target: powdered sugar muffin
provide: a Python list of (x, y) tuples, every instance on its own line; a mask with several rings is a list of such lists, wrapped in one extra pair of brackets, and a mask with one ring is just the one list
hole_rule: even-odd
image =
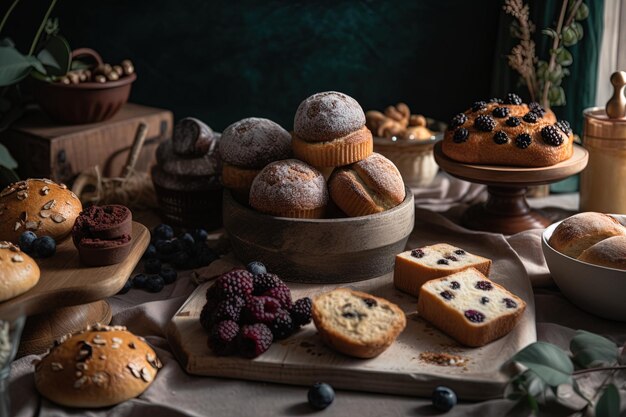
[(328, 201), (328, 190), (323, 176), (318, 170), (299, 160), (293, 158), (268, 164), (256, 177), (252, 184), (249, 197), (250, 205), (258, 211), (280, 217), (303, 218), (323, 218)]
[(294, 120), (293, 147), (295, 156), (300, 159), (317, 167), (334, 167), (347, 165), (365, 158), (371, 154), (373, 150), (372, 134), (365, 125), (366, 121), (365, 115), (359, 103), (351, 97), (339, 92), (330, 91), (315, 94), (307, 98), (299, 105)]
[(222, 180), (224, 186), (234, 191), (235, 196), (242, 196), (246, 200), (253, 180), (263, 167), (271, 162), (291, 157), (291, 135), (278, 124), (270, 120), (262, 118), (246, 118), (230, 125), (224, 131), (220, 140), (219, 149), (223, 163)]

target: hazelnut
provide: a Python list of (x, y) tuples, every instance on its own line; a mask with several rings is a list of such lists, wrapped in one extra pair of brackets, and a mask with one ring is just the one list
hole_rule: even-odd
[(104, 83), (108, 80), (107, 79), (104, 75), (100, 74), (96, 75), (95, 74), (94, 81), (100, 83)]

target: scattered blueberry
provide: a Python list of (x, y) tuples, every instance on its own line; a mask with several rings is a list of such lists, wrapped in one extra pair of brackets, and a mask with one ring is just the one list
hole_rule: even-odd
[(124, 294), (128, 292), (134, 286), (133, 279), (131, 278), (129, 279), (128, 279), (122, 288), (118, 293), (119, 294)]
[(458, 249), (454, 251), (455, 254), (460, 255), (465, 255), (466, 252), (465, 251), (461, 249)]
[(132, 279), (132, 283), (134, 288), (144, 288), (146, 283), (148, 279), (148, 275), (141, 273), (135, 275)]
[(219, 258), (215, 251), (208, 247), (204, 244), (201, 244), (201, 248), (199, 250), (197, 254), (197, 260), (200, 266), (204, 266), (208, 265)]
[(160, 239), (155, 241), (155, 247), (159, 256), (165, 255), (173, 253), (173, 248), (170, 241), (168, 240), (162, 240)]
[(483, 322), (485, 319), (485, 315), (479, 311), (473, 310), (469, 309), (471, 310), (466, 310), (464, 313), (465, 316), (470, 322), (479, 323)]
[(50, 257), (54, 255), (56, 251), (56, 244), (55, 240), (48, 236), (44, 236), (35, 239), (32, 243), (31, 247), (33, 254), (37, 257), (41, 258), (45, 258)]
[(457, 397), (454, 391), (448, 387), (442, 386), (437, 386), (433, 392), (432, 399), (432, 403), (434, 407), (438, 410), (443, 411), (448, 411), (452, 409), (457, 403)]
[(151, 259), (156, 257), (157, 255), (157, 251), (155, 245), (151, 244), (149, 244), (143, 255), (143, 258), (146, 259)]
[(156, 239), (160, 239), (167, 240), (172, 239), (174, 236), (174, 231), (172, 227), (166, 224), (160, 224), (154, 228), (152, 233), (154, 238)]
[(161, 271), (162, 265), (161, 261), (158, 259), (147, 259), (144, 263), (144, 269), (146, 273), (153, 274), (157, 274)]
[(442, 265), (449, 265), (449, 261), (446, 259), (442, 259), (444, 258), (437, 260), (437, 264)]
[(144, 287), (147, 291), (152, 292), (154, 293), (159, 292), (163, 289), (165, 285), (165, 281), (164, 280), (160, 275), (150, 275), (145, 283)]
[(177, 271), (170, 267), (166, 266), (161, 269), (160, 273), (159, 274), (163, 279), (165, 283), (166, 284), (170, 284), (174, 282), (176, 280), (177, 276)]
[(181, 252), (186, 250), (184, 245), (181, 239), (175, 239), (177, 238), (170, 240), (170, 246), (169, 250), (173, 253)]
[(31, 231), (27, 231), (23, 233), (22, 233), (19, 238), (19, 246), (22, 251), (26, 253), (31, 253), (32, 249), (32, 246), (33, 242), (37, 239), (37, 235), (33, 232)]
[(190, 257), (188, 253), (182, 251), (174, 254), (171, 259), (171, 263), (175, 266), (180, 269), (187, 269), (189, 265), (190, 259)]
[(188, 251), (192, 250), (195, 244), (195, 240), (191, 234), (189, 233), (185, 233), (179, 238), (185, 250)]
[(335, 393), (333, 389), (329, 384), (323, 383), (316, 383), (308, 390), (308, 401), (311, 406), (316, 409), (321, 410), (326, 408), (334, 401), (335, 397)]
[(267, 273), (267, 270), (264, 264), (259, 261), (253, 261), (248, 264), (246, 268), (248, 271), (254, 275), (258, 275)]
[(206, 230), (202, 229), (195, 229), (192, 233), (192, 235), (196, 242), (202, 242), (202, 243), (206, 242), (206, 241), (208, 237), (208, 233)]
[(485, 291), (489, 291), (493, 289), (493, 285), (488, 281), (483, 281), (485, 280), (481, 281), (477, 281), (475, 285), (475, 288), (478, 289)]
[(482, 298), (481, 296), (480, 303), (484, 305), (488, 303), (489, 301), (490, 303), (490, 299), (488, 297), (484, 296)]

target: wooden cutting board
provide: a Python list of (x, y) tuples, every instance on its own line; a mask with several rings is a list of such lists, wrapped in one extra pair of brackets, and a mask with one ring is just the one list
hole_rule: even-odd
[[(323, 345), (311, 323), (287, 339), (273, 344), (267, 352), (253, 360), (236, 357), (216, 357), (207, 346), (207, 332), (199, 325), (199, 316), (205, 301), (205, 292), (212, 283), (205, 283), (197, 288), (174, 316), (167, 329), (170, 344), (185, 370), (191, 374), (275, 382), (308, 386), (318, 381), (328, 382), (336, 388), (416, 396), (430, 396), (435, 386), (442, 384), (453, 388), (461, 399), (478, 400), (501, 397), (508, 378), (502, 368), (508, 358), (528, 344), (536, 341), (535, 314), (532, 290), (526, 277), (498, 277), (492, 273), (490, 277), (527, 301), (528, 307), (520, 322), (512, 332), (503, 338), (481, 348), (467, 348), (460, 345), (421, 319), (416, 312), (416, 298), (396, 290), (392, 283), (392, 274), (348, 285), (343, 285), (389, 299), (399, 305), (407, 315), (407, 327), (392, 346), (376, 358), (366, 360), (353, 358), (334, 352)], [(419, 358), (423, 352), (450, 353), (467, 359), (465, 366), (440, 366), (427, 363)], [(341, 285), (313, 285), (288, 283), (294, 300), (306, 296), (311, 296)]]
[(0, 303), (0, 314), (5, 311), (9, 311), (17, 305), (22, 304), (25, 315), (30, 316), (58, 309), (63, 307), (84, 304), (103, 299), (115, 294), (121, 289), (139, 261), (150, 241), (150, 234), (147, 228), (137, 222), (133, 222), (132, 235), (132, 246), (129, 256), (122, 262), (118, 264), (100, 267), (88, 267), (81, 264), (77, 250), (73, 244), (72, 239), (68, 238), (58, 244), (55, 255), (47, 259), (35, 259), (41, 271), (40, 279), (35, 287), (20, 296)]

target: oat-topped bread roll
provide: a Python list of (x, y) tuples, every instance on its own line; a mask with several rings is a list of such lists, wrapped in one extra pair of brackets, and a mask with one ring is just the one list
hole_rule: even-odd
[(294, 119), (293, 150), (296, 157), (316, 167), (334, 167), (347, 165), (365, 158), (373, 152), (373, 145), (372, 134), (365, 125), (366, 119), (363, 110), (357, 101), (348, 95), (338, 92), (330, 91), (315, 94), (307, 98), (299, 105)]
[(323, 176), (318, 170), (299, 160), (293, 158), (268, 164), (254, 179), (250, 192), (250, 205), (258, 211), (276, 216), (296, 218), (320, 218), (324, 216), (328, 200), (328, 190)]
[(219, 149), (223, 162), (222, 183), (228, 188), (240, 191), (240, 194), (247, 196), (252, 182), (261, 169), (271, 162), (290, 158), (292, 154), (291, 143), (291, 135), (278, 124), (270, 120), (262, 118), (246, 118), (228, 126), (222, 134)]
[(38, 283), (40, 276), (40, 269), (34, 260), (26, 254), (20, 251), (19, 247), (9, 242), (4, 241), (0, 241), (0, 302), (16, 297), (29, 290)]
[(601, 266), (624, 270), (626, 271), (626, 236), (614, 236), (601, 241), (586, 249), (578, 258), (578, 260), (589, 263)]
[(377, 153), (372, 153), (369, 157), (345, 167), (336, 168), (329, 179), (328, 185), (331, 198), (343, 212), (352, 217), (373, 214), (387, 210), (397, 206), (405, 199), (406, 192), (402, 176), (394, 164), (388, 159)]
[(614, 218), (605, 214), (594, 212), (583, 212), (570, 217), (561, 222), (555, 229), (548, 242), (551, 247), (567, 256), (578, 258), (584, 250), (605, 239), (615, 236), (626, 236), (626, 229)]
[(519, 96), (509, 93), (504, 100), (493, 99), (488, 102), (482, 101), (475, 102), (470, 109), (453, 117), (445, 134), (441, 149), (445, 155), (456, 161), (474, 164), (501, 165), (528, 167), (542, 167), (556, 164), (571, 157), (573, 153), (573, 136), (568, 121), (557, 121), (553, 112), (545, 110), (537, 103), (524, 104)]
[(387, 349), (404, 329), (406, 325), (406, 318), (404, 312), (396, 305), (384, 299), (363, 292), (355, 291), (345, 288), (340, 288), (317, 296), (313, 301), (312, 308), (312, 317), (321, 338), (330, 347), (344, 354), (360, 358), (371, 358), (377, 356)]
[(63, 184), (58, 184), (46, 179), (28, 179), (10, 185), (0, 192), (0, 239), (17, 243), (21, 234), (26, 231), (33, 231), (39, 236), (50, 236), (58, 242), (70, 233), (76, 218), (82, 209), (82, 205), (78, 197)]
[(136, 336), (121, 326), (111, 326), (95, 325), (73, 335), (67, 335), (57, 342), (35, 367), (35, 385), (39, 392), (48, 399), (63, 406), (88, 408), (108, 407), (138, 396), (150, 386), (162, 364), (153, 350), (142, 337)]

